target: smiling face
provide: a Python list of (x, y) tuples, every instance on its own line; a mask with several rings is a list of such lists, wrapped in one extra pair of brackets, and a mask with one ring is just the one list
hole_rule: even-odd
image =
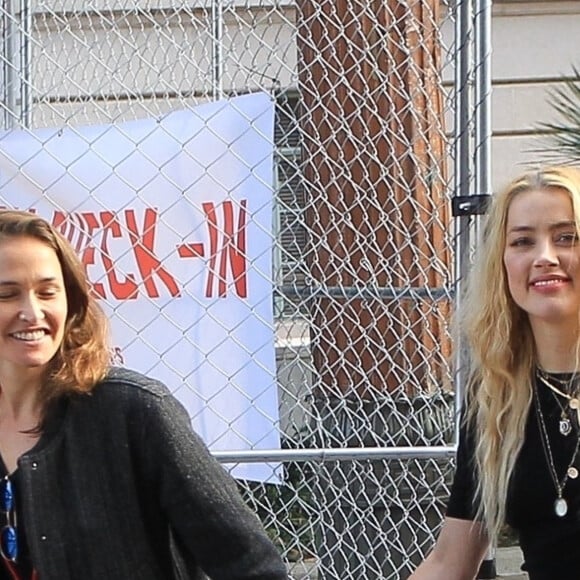
[(506, 242), (503, 259), (510, 293), (516, 304), (528, 314), (532, 328), (536, 331), (542, 325), (558, 325), (576, 330), (580, 308), (580, 250), (570, 195), (562, 188), (549, 188), (551, 189), (522, 191), (514, 197), (508, 209), (506, 229)]
[(61, 266), (56, 253), (50, 246), (35, 238), (26, 236), (0, 238), (0, 383), (3, 376), (7, 374), (14, 376), (20, 373), (27, 373), (32, 369), (43, 370), (56, 353), (63, 339), (65, 324), (67, 316), (67, 299)]

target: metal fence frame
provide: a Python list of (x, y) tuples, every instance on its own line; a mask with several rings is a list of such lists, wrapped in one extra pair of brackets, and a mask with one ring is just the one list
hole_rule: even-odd
[[(491, 37), (491, 0), (459, 0), (449, 3), (449, 10), (455, 14), (455, 45), (454, 49), (455, 75), (453, 82), (454, 105), (453, 160), (454, 218), (457, 283), (453, 291), (458, 308), (462, 279), (469, 269), (470, 255), (477, 231), (477, 215), (482, 211), (474, 196), (491, 194), (490, 185), (491, 167), (490, 144), (491, 135), (490, 116), (491, 77), (490, 72)], [(3, 12), (4, 46), (3, 77), (4, 127), (10, 129), (17, 127), (30, 127), (33, 107), (32, 52), (30, 45), (33, 34), (33, 9), (29, 0), (5, 1)], [(405, 460), (439, 460), (452, 462), (456, 452), (456, 443), (447, 445), (331, 447), (214, 452), (217, 459), (224, 464), (259, 463), (297, 463), (319, 465), (334, 462), (353, 462)], [(209, 10), (211, 25), (211, 97), (216, 100), (227, 96), (228, 92), (224, 86), (224, 14), (227, 7), (225, 0), (212, 0)], [(459, 347), (454, 382), (455, 409), (455, 442), (458, 430), (458, 410), (461, 405), (464, 361)], [(276, 291), (285, 297), (297, 292), (296, 287), (277, 287)], [(401, 294), (385, 288), (384, 295), (394, 299), (409, 297), (409, 293)], [(411, 293), (429, 292), (432, 297), (436, 289), (413, 289)], [(425, 547), (421, 546), (418, 552), (425, 552)]]

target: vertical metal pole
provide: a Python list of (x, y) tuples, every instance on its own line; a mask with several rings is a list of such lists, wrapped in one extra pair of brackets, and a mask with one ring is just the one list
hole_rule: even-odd
[(475, 191), (479, 194), (491, 194), (490, 180), (491, 172), (491, 136), (492, 132), (491, 125), (491, 95), (492, 91), (491, 72), (491, 16), (492, 0), (476, 0), (475, 19), (475, 49), (476, 59), (475, 82)]
[(211, 20), (212, 30), (212, 97), (214, 101), (219, 100), (223, 98), (223, 47), (222, 43), (223, 39), (223, 0), (212, 0)]
[(2, 15), (1, 22), (3, 35), (2, 46), (3, 65), (1, 70), (2, 100), (4, 105), (3, 128), (7, 130), (19, 125), (28, 127), (31, 123), (32, 106), (31, 59), (30, 42), (32, 27), (32, 12), (30, 0), (4, 0), (2, 4)]
[(455, 144), (456, 153), (455, 158), (455, 173), (456, 195), (467, 195), (469, 191), (470, 181), (471, 155), (470, 136), (471, 120), (470, 116), (471, 98), (471, 76), (470, 65), (472, 58), (472, 31), (471, 0), (457, 0), (455, 29), (456, 47), (455, 88), (455, 117), (456, 125), (455, 129), (457, 137)]
[[(466, 195), (470, 192), (471, 172), (471, 119), (470, 115), (471, 101), (471, 76), (470, 67), (472, 52), (471, 48), (472, 36), (471, 0), (457, 0), (455, 29), (456, 47), (455, 55), (456, 63), (454, 85), (455, 83), (455, 128), (454, 187), (456, 196)], [(456, 246), (455, 258), (456, 268), (455, 309), (460, 308), (462, 281), (469, 269), (470, 239), (469, 224), (471, 217), (457, 217), (455, 234)], [(456, 409), (461, 408), (466, 366), (467, 362), (463, 345), (458, 344), (456, 350), (456, 368), (454, 374), (455, 397)], [(459, 427), (459, 420), (455, 424), (455, 441), (458, 441)]]
[(15, 75), (15, 61), (16, 53), (14, 45), (14, 37), (16, 33), (16, 29), (14, 21), (12, 0), (4, 0), (3, 4), (2, 21), (2, 31), (3, 35), (2, 48), (3, 55), (2, 80), (3, 89), (2, 94), (4, 106), (3, 125), (3, 129), (9, 129), (13, 127), (16, 106)]
[[(492, 0), (475, 0), (474, 28), (475, 32), (474, 41), (476, 61), (475, 76), (475, 126), (474, 130), (475, 140), (475, 193), (480, 194), (491, 194), (491, 168), (491, 94), (492, 90), (491, 73), (491, 18)], [(495, 550), (495, 545), (490, 545), (477, 575), (477, 579), (496, 579)]]
[(21, 65), (20, 96), (20, 118), (23, 127), (31, 127), (32, 115), (32, 80), (31, 76), (32, 62), (31, 45), (32, 23), (32, 9), (30, 0), (21, 0), (21, 9), (20, 20), (21, 24), (20, 43)]

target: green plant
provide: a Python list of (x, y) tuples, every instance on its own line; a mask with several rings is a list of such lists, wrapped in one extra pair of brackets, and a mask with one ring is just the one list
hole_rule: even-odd
[(580, 71), (573, 66), (573, 76), (549, 91), (550, 104), (556, 114), (557, 119), (552, 122), (542, 122), (538, 124), (538, 129), (542, 132), (541, 145), (536, 151), (542, 153), (544, 157), (553, 162), (568, 163), (577, 163), (580, 159)]

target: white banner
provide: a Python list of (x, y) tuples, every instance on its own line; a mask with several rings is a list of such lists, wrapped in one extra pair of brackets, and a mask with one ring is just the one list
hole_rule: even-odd
[[(274, 107), (269, 95), (258, 93), (174, 112), (159, 118), (107, 125), (11, 132), (0, 137), (0, 205), (33, 210), (57, 226), (78, 250), (97, 297), (110, 317), (116, 361), (163, 380), (187, 407), (195, 428), (213, 450), (279, 449), (278, 414), (272, 303), (272, 207)], [(234, 469), (236, 477), (276, 481), (271, 465), (242, 464)]]

